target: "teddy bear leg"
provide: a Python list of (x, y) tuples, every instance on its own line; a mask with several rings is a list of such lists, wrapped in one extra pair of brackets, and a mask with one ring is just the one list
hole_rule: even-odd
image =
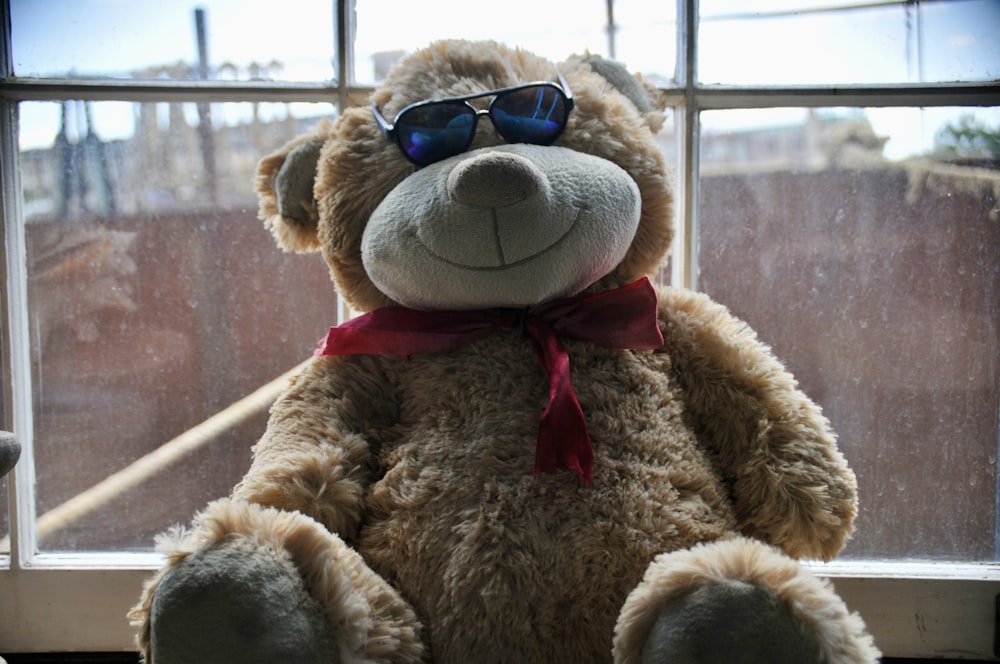
[(223, 548), (191, 554), (161, 580), (154, 596), (151, 609), (151, 662), (158, 664), (184, 664), (211, 660), (219, 664), (286, 662), (290, 664), (317, 664), (331, 660), (332, 645), (326, 630), (320, 605), (307, 594), (299, 575), (288, 568), (289, 561), (277, 559), (273, 553)]
[(360, 555), (312, 519), (303, 515), (229, 499), (210, 504), (195, 520), (192, 529), (160, 541), (168, 563), (144, 588), (142, 599), (129, 615), (139, 630), (136, 641), (149, 664), (292, 662), (323, 664), (370, 661), (393, 662), (423, 662), (422, 628), (413, 610), (385, 580), (368, 567)]
[(614, 646), (615, 661), (624, 664), (746, 663), (766, 661), (781, 664), (877, 664), (880, 655), (859, 616), (850, 612), (828, 583), (808, 573), (797, 562), (761, 542), (740, 536), (658, 556), (647, 570), (645, 578), (630, 595), (623, 608), (616, 627)]

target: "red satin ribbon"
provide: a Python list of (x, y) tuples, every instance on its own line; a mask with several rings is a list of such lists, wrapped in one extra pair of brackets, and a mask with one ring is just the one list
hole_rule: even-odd
[(627, 286), (605, 292), (572, 296), (524, 309), (493, 309), (466, 311), (424, 311), (395, 306), (379, 309), (334, 327), (320, 343), (316, 355), (386, 354), (403, 355), (432, 352), (448, 352), (498, 331), (521, 330), (529, 337), (548, 378), (549, 401), (541, 417), (536, 448), (534, 473), (563, 468), (575, 470), (587, 484), (592, 480), (593, 453), (582, 410), (572, 385), (568, 354), (558, 336), (587, 341), (610, 348), (653, 349), (664, 343), (657, 321), (657, 294), (648, 278), (643, 278)]

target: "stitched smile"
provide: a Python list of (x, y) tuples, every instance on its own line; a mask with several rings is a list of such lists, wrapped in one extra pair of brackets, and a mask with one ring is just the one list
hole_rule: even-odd
[(505, 259), (499, 232), (496, 228), (500, 222), (496, 219), (497, 212), (493, 208), (494, 223), (495, 227), (493, 235), (496, 245), (498, 265), (490, 266), (479, 266), (462, 263), (445, 257), (436, 252), (421, 240), (420, 244), (433, 259), (453, 267), (476, 272), (489, 272), (500, 271), (516, 267), (533, 261), (559, 248), (566, 240), (576, 227), (579, 220), (585, 211), (585, 207), (578, 207), (576, 214), (564, 233), (548, 245), (535, 253), (520, 259), (509, 262)]

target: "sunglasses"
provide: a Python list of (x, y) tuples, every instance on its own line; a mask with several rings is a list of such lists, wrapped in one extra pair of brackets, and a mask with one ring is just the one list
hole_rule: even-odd
[[(488, 115), (496, 131), (508, 142), (548, 145), (555, 141), (565, 128), (569, 114), (574, 105), (571, 90), (562, 75), (557, 72), (558, 82), (535, 82), (468, 95), (413, 103), (401, 110), (390, 125), (373, 102), (372, 110), (379, 127), (387, 139), (394, 141), (409, 160), (419, 166), (424, 166), (467, 151), (473, 140), (480, 115)], [(478, 109), (468, 101), (493, 95), (487, 109)]]

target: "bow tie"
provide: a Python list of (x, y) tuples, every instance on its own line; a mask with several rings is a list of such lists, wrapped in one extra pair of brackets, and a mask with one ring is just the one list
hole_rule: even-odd
[(647, 277), (626, 286), (605, 292), (567, 297), (524, 309), (502, 308), (465, 311), (424, 311), (395, 306), (378, 309), (332, 328), (320, 343), (316, 355), (384, 354), (399, 355), (434, 352), (448, 352), (498, 331), (521, 330), (530, 339), (548, 379), (549, 399), (539, 424), (534, 473), (563, 468), (575, 470), (586, 484), (592, 480), (593, 453), (584, 416), (571, 382), (568, 354), (558, 337), (588, 341), (608, 348), (651, 349), (660, 347), (664, 341), (657, 323), (657, 294)]

